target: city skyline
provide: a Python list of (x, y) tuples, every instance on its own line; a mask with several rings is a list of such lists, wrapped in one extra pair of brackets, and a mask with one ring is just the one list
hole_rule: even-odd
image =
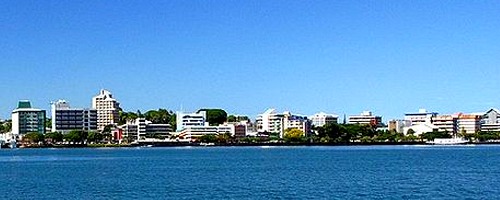
[(29, 99), (34, 107), (49, 110), (51, 101), (65, 99), (75, 107), (91, 107), (91, 98), (101, 89), (109, 89), (121, 103), (124, 110), (131, 111), (164, 108), (175, 111), (181, 109), (192, 111), (202, 108), (223, 108), (230, 114), (242, 114), (254, 118), (268, 108), (308, 115), (320, 112), (351, 115), (367, 110), (384, 117), (384, 121), (400, 118), (407, 112), (416, 112), (420, 108), (445, 114), (481, 112), (500, 106), (498, 88), (499, 82), (500, 42), (497, 36), (500, 32), (500, 3), (491, 0), (473, 3), (450, 1), (435, 2), (431, 1), (413, 2), (387, 1), (367, 2), (363, 1), (315, 2), (317, 3), (279, 1), (227, 2), (220, 4), (204, 1), (183, 2), (175, 1), (151, 3), (107, 1), (88, 1), (76, 3), (53, 1), (42, 2), (13, 1), (0, 3), (0, 52), (3, 77), (0, 81), (4, 94), (0, 102), (0, 118), (8, 119), (18, 100)]

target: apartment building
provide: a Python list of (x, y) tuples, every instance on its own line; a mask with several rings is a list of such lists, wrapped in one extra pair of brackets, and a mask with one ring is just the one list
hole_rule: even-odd
[(406, 121), (406, 126), (410, 126), (420, 124), (428, 124), (432, 123), (432, 118), (437, 116), (439, 114), (436, 112), (429, 112), (425, 109), (419, 109), (419, 111), (415, 113), (405, 113), (404, 117), (405, 123)]
[(97, 96), (94, 96), (92, 100), (92, 109), (95, 109), (97, 112), (97, 124), (98, 130), (103, 130), (105, 126), (112, 124), (117, 124), (119, 120), (120, 103), (119, 105), (119, 103), (108, 90), (102, 89)]

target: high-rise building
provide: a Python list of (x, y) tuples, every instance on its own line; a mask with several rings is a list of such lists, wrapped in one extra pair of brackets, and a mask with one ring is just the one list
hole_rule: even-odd
[(51, 107), (52, 125), (51, 132), (60, 132), (64, 134), (70, 131), (74, 130), (93, 131), (97, 131), (97, 110), (93, 109), (71, 108), (68, 102), (64, 100), (59, 100), (52, 103)]
[(113, 96), (109, 91), (102, 89), (99, 94), (92, 99), (92, 108), (96, 110), (97, 110), (97, 122), (98, 130), (103, 130), (105, 126), (113, 124), (117, 124), (119, 120), (119, 109), (120, 111), (119, 103)]
[(45, 132), (45, 127), (46, 111), (40, 109), (32, 108), (30, 101), (24, 100), (18, 102), (17, 108), (12, 111), (12, 134), (22, 136), (28, 133), (34, 132), (44, 134)]

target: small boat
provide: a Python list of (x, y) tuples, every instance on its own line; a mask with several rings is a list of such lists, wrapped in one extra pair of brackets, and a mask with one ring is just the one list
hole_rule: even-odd
[(436, 138), (432, 141), (425, 142), (428, 144), (439, 145), (452, 145), (465, 144), (469, 143), (469, 140), (467, 140), (464, 138), (455, 137), (453, 138)]

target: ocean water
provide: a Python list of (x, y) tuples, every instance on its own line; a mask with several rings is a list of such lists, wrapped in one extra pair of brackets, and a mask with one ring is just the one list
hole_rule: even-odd
[(478, 146), (348, 146), (340, 147), (190, 147), (168, 148), (36, 149), (0, 149), (0, 185), (1, 199), (500, 199), (500, 146)]

